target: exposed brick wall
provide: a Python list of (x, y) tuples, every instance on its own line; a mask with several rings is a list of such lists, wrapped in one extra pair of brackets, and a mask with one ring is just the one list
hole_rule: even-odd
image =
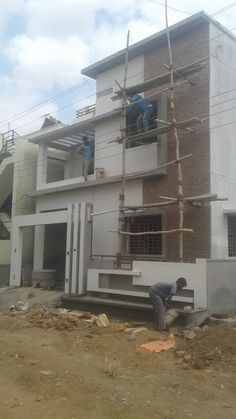
[[(210, 148), (209, 125), (207, 121), (202, 124), (193, 126), (196, 130), (195, 134), (187, 135), (185, 131), (180, 131), (181, 155), (192, 153), (193, 157), (182, 162), (184, 180), (183, 187), (185, 196), (197, 195), (209, 192), (210, 188)], [(210, 206), (199, 208), (186, 206), (184, 221), (184, 227), (193, 229), (195, 233), (184, 233), (184, 260), (191, 261), (200, 258), (210, 257)], [(176, 116), (177, 120), (189, 119), (196, 116), (201, 117), (209, 113), (209, 62), (207, 61), (205, 69), (194, 75), (195, 84), (192, 88), (188, 83), (176, 88)], [(209, 55), (208, 33), (209, 29), (207, 23), (200, 27), (172, 41), (174, 66), (184, 66)], [(166, 176), (144, 179), (143, 184), (143, 195), (144, 203), (156, 202), (160, 195), (177, 197), (177, 167), (173, 165), (168, 168)], [(165, 71), (163, 65), (169, 62), (167, 44), (145, 53), (145, 63), (144, 72), (146, 80)], [(178, 260), (178, 234), (171, 234), (166, 237), (166, 255), (168, 260)], [(179, 215), (177, 205), (166, 208), (167, 220), (167, 229), (177, 228)], [(175, 140), (172, 132), (167, 137), (167, 161), (175, 160)], [(170, 120), (170, 114), (167, 119)]]

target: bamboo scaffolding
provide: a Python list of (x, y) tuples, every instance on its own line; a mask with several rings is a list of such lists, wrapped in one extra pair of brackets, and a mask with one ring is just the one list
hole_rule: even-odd
[[(124, 215), (123, 210), (125, 199), (125, 185), (126, 181), (125, 177), (126, 161), (126, 136), (125, 132), (126, 122), (126, 110), (125, 105), (127, 104), (127, 100), (125, 95), (127, 79), (128, 65), (129, 46), (130, 30), (128, 30), (127, 37), (126, 49), (125, 54), (124, 80), (123, 88), (122, 101), (121, 121), (122, 143), (122, 174), (121, 191), (119, 195), (119, 230), (122, 230), (124, 226)], [(121, 266), (120, 265), (120, 256), (122, 252), (122, 245), (123, 241), (121, 235), (119, 235), (119, 240), (117, 260), (117, 267)]]
[(162, 207), (171, 205), (176, 204), (177, 201), (168, 201), (164, 202), (156, 202), (154, 203), (141, 205), (133, 206), (132, 205), (130, 206), (124, 207), (128, 210), (134, 210), (148, 208), (158, 207)]
[[(129, 136), (127, 136), (127, 140), (131, 141), (136, 140), (134, 141), (141, 140), (147, 138), (149, 138), (154, 135), (156, 136), (164, 134), (173, 130), (173, 128), (185, 129), (190, 125), (198, 124), (202, 121), (198, 118), (196, 117), (189, 120), (186, 120), (178, 122), (172, 122), (171, 125), (168, 125), (164, 127), (158, 128), (153, 129), (145, 132)], [(119, 139), (115, 140), (117, 142), (122, 141), (118, 138)]]
[[(178, 182), (178, 195), (179, 217), (179, 226), (178, 230), (179, 238), (179, 258), (180, 262), (183, 262), (183, 239), (184, 207), (184, 200), (183, 183), (183, 179), (181, 162), (179, 161), (180, 153), (180, 144), (177, 127), (175, 112), (176, 114), (175, 103), (174, 78), (176, 74), (173, 68), (173, 58), (171, 44), (170, 39), (170, 35), (168, 21), (168, 0), (165, 0), (165, 11), (166, 29), (168, 48), (169, 54), (170, 76), (170, 81), (172, 89), (171, 88), (170, 102), (172, 118), (175, 139), (176, 149), (176, 159), (178, 160), (177, 164)], [(179, 69), (178, 71), (183, 72)]]
[[(160, 95), (169, 91), (170, 91), (170, 87), (169, 86), (161, 90), (158, 90), (150, 94), (145, 96), (145, 98), (140, 99), (135, 102), (136, 104), (141, 102), (145, 100), (156, 96), (156, 97)], [(175, 87), (179, 87), (189, 81), (185, 79), (175, 83)], [(111, 97), (111, 100), (116, 101), (116, 100), (120, 100), (122, 98), (119, 96), (115, 96)], [(122, 91), (122, 89), (118, 81), (116, 79), (115, 81), (116, 83), (119, 87)], [(128, 106), (130, 105), (126, 105), (126, 107)], [(127, 97), (128, 99), (128, 94)]]
[[(167, 121), (163, 120), (157, 118), (155, 121), (158, 122), (165, 124), (169, 126), (172, 126), (172, 123)], [(194, 130), (190, 128), (184, 128), (191, 133), (194, 133)]]
[[(177, 204), (179, 199), (171, 197), (161, 196), (159, 197), (162, 199), (168, 200), (164, 202), (159, 202), (134, 206), (124, 206), (123, 211), (126, 212), (138, 211), (140, 210), (157, 207), (162, 207)], [(213, 194), (209, 193), (210, 194), (206, 194), (194, 197), (184, 198), (184, 200), (186, 204), (193, 205), (194, 203), (209, 202), (222, 201), (226, 201), (229, 199), (224, 197), (218, 198), (217, 194)], [(110, 210), (105, 210), (89, 214), (92, 216), (97, 216), (121, 211), (119, 210), (121, 209), (108, 209)]]
[[(165, 0), (165, 13), (167, 41), (169, 56), (169, 65), (164, 65), (168, 69), (168, 73), (163, 74), (128, 88), (126, 88), (128, 64), (129, 40), (129, 31), (127, 37), (127, 43), (125, 57), (125, 65), (124, 84), (123, 89), (117, 81), (116, 82), (119, 88), (112, 100), (122, 99), (121, 120), (121, 137), (112, 142), (122, 143), (122, 179), (121, 192), (119, 196), (119, 209), (115, 209), (107, 210), (91, 214), (94, 216), (119, 211), (119, 228), (116, 230), (108, 230), (119, 235), (119, 247), (117, 255), (117, 267), (121, 266), (122, 242), (122, 235), (137, 236), (168, 234), (177, 233), (179, 238), (179, 261), (183, 263), (183, 243), (184, 237), (183, 233), (188, 232), (192, 233), (194, 229), (184, 228), (184, 215), (185, 205), (200, 205), (204, 202), (209, 202), (219, 200), (225, 200), (228, 198), (218, 198), (217, 194), (210, 193), (197, 196), (188, 197), (184, 197), (182, 165), (181, 164), (182, 160), (192, 156), (192, 154), (180, 157), (180, 142), (178, 130), (183, 129), (193, 132), (195, 132), (187, 126), (202, 122), (199, 118), (193, 118), (188, 120), (177, 122), (176, 116), (175, 93), (175, 87), (180, 84), (187, 82), (193, 85), (192, 80), (189, 80), (188, 76), (197, 72), (205, 67), (203, 63), (208, 58), (206, 57), (187, 66), (175, 69), (173, 63), (173, 58), (168, 21), (168, 0)], [(156, 169), (145, 171), (145, 173), (155, 172), (163, 168), (173, 164), (177, 164), (177, 197), (172, 197), (160, 196), (164, 201), (140, 205), (125, 205), (125, 184), (126, 178), (132, 178), (132, 174), (127, 176), (125, 173), (125, 161), (126, 141), (139, 140), (149, 138), (153, 135), (160, 135), (173, 130), (175, 142), (175, 159), (160, 166)], [(162, 123), (164, 127), (153, 129), (147, 132), (129, 136), (126, 133), (126, 117), (127, 97), (131, 91), (138, 93), (150, 90), (158, 87), (164, 84), (170, 85), (161, 92), (170, 92), (169, 98), (170, 102), (171, 117), (171, 121), (157, 120), (155, 121)], [(179, 218), (178, 227), (170, 230), (146, 231), (135, 233), (124, 230), (124, 219), (125, 213), (129, 212), (142, 211), (151, 208), (160, 208), (172, 205), (178, 205)], [(137, 102), (156, 96), (161, 93), (160, 91), (151, 94), (142, 99)], [(184, 79), (179, 84), (175, 81), (179, 79)]]
[(166, 234), (171, 234), (175, 233), (186, 232), (193, 233), (193, 231), (192, 229), (184, 228), (180, 229), (178, 228), (176, 229), (168, 230), (152, 231), (148, 231), (136, 233), (129, 232), (125, 231), (117, 230), (109, 230), (109, 232), (116, 233), (120, 235), (137, 236), (151, 235)]
[[(185, 79), (192, 87), (194, 84), (192, 80), (191, 80), (180, 71), (177, 69), (173, 68), (173, 71), (178, 75), (180, 76), (178, 77)], [(164, 66), (169, 70), (171, 70), (171, 67), (170, 66), (165, 64)]]
[[(125, 90), (126, 96), (133, 91), (138, 93), (150, 90), (154, 88), (161, 87), (162, 85), (169, 84), (169, 73), (165, 72), (165, 73), (153, 78), (129, 87)], [(171, 66), (174, 74), (174, 78), (173, 81), (176, 81), (182, 78), (193, 74), (200, 71), (205, 67), (202, 63), (208, 59), (208, 56), (201, 59), (186, 66), (174, 69), (172, 64)], [(120, 90), (115, 92), (115, 94), (112, 99), (114, 100), (122, 98), (123, 93), (121, 88)], [(181, 72), (181, 77), (180, 75)]]

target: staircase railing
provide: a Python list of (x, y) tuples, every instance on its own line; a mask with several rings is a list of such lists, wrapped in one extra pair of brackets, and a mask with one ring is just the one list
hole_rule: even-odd
[(0, 163), (6, 158), (11, 156), (14, 154), (15, 148), (16, 139), (18, 136), (18, 135), (13, 129), (2, 134), (2, 147), (0, 150)]

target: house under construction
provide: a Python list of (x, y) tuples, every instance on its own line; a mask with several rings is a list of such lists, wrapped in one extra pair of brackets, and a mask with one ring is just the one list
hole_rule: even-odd
[[(174, 280), (178, 276), (188, 276), (189, 289), (175, 300), (191, 303), (196, 308), (214, 306), (221, 283), (214, 280), (216, 271), (219, 278), (227, 271), (227, 280), (231, 284), (235, 267), (236, 245), (236, 221), (235, 168), (236, 148), (234, 138), (234, 116), (236, 52), (234, 36), (205, 13), (201, 12), (152, 36), (122, 50), (84, 69), (83, 74), (96, 80), (97, 96), (96, 104), (78, 113), (76, 121), (69, 125), (57, 124), (32, 133), (17, 142), (20, 148), (21, 141), (29, 142), (36, 163), (19, 161), (15, 163), (13, 201), (17, 202), (21, 188), (25, 190), (19, 208), (15, 205), (13, 217), (11, 270), (10, 281), (11, 285), (21, 285), (23, 254), (29, 263), (32, 257), (34, 279), (41, 273), (55, 276), (56, 280), (63, 283), (66, 295), (86, 295), (93, 298), (105, 293), (114, 298), (130, 298), (135, 303), (147, 297), (147, 287), (158, 280)], [(137, 133), (136, 116), (127, 113), (127, 96), (133, 92), (140, 94), (151, 103), (154, 111), (149, 122), (149, 132)], [(81, 156), (75, 151), (85, 134), (94, 148), (94, 159), (87, 182), (83, 176)], [(25, 231), (32, 241), (32, 247), (25, 252)], [(230, 285), (231, 295), (236, 289)], [(32, 179), (36, 181), (32, 191)]]

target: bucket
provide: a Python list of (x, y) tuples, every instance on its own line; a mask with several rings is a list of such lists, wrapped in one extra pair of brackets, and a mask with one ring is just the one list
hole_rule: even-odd
[(170, 326), (178, 316), (179, 314), (175, 309), (171, 309), (167, 311), (166, 316), (166, 326)]
[(104, 177), (104, 168), (96, 168), (95, 170), (96, 176), (97, 181), (99, 179), (105, 178)]

